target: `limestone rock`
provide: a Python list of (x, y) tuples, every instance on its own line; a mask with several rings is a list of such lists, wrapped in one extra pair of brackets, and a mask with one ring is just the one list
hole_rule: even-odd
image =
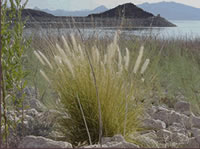
[(193, 115), (192, 114), (191, 119), (192, 127), (199, 128), (200, 128), (200, 117), (197, 117)]
[(190, 104), (188, 102), (184, 101), (178, 101), (175, 105), (174, 107), (175, 111), (182, 113), (189, 116), (191, 113), (190, 108)]
[(152, 118), (156, 120), (160, 120), (166, 123), (167, 125), (168, 123), (169, 115), (170, 111), (168, 109), (161, 107), (160, 106), (156, 112), (152, 114)]
[(185, 135), (181, 133), (173, 133), (171, 137), (171, 141), (176, 143), (180, 143), (180, 144), (184, 142), (188, 141), (188, 137)]
[[(122, 135), (116, 135), (112, 137), (106, 137), (102, 138), (102, 147), (105, 148), (138, 148), (140, 147), (132, 143), (126, 142)], [(101, 146), (97, 145), (92, 145), (88, 146), (83, 147), (85, 148), (98, 148)]]
[(196, 139), (193, 137), (194, 138), (189, 138), (188, 141), (185, 142), (181, 144), (180, 145), (181, 148), (199, 148), (200, 146)]
[(174, 111), (171, 111), (169, 115), (169, 119), (168, 124), (170, 125), (174, 123), (180, 123), (182, 121), (182, 117), (181, 114)]
[(138, 148), (140, 147), (132, 143), (126, 142), (120, 142), (118, 143), (114, 143), (109, 145), (108, 147), (111, 148)]
[(192, 127), (192, 125), (190, 117), (186, 116), (187, 115), (182, 115), (182, 123), (186, 130), (187, 129), (191, 129)]
[(172, 132), (169, 131), (165, 129), (160, 129), (162, 130), (157, 131), (157, 133), (156, 133), (159, 139), (158, 141), (162, 143), (164, 143), (170, 140), (171, 140)]
[(192, 136), (196, 137), (200, 135), (200, 129), (196, 128), (192, 128), (191, 131)]
[(42, 137), (30, 136), (26, 136), (28, 137), (25, 137), (19, 145), (18, 148), (72, 148), (72, 145), (70, 143), (61, 141), (53, 141), (53, 140)]
[(172, 125), (167, 128), (167, 130), (168, 130), (174, 133), (185, 133), (186, 131), (186, 130), (183, 126), (182, 124), (178, 123), (173, 123)]
[(145, 119), (143, 122), (144, 127), (148, 129), (165, 129), (166, 127), (166, 125), (163, 121), (159, 120), (149, 119)]
[(135, 141), (136, 139), (136, 141), (141, 143), (145, 146), (142, 147), (149, 148), (159, 148), (160, 146), (159, 147), (159, 142), (156, 140), (158, 140), (158, 136), (156, 135), (155, 131), (150, 132), (145, 134), (138, 135), (133, 137)]

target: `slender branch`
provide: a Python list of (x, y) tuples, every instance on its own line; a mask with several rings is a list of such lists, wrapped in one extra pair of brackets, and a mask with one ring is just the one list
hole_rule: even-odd
[(91, 69), (94, 83), (96, 91), (96, 95), (98, 104), (99, 118), (99, 138), (100, 148), (102, 145), (102, 135), (103, 125), (102, 121), (101, 108), (101, 104), (99, 96), (98, 88), (97, 84), (96, 77), (92, 63), (88, 52), (87, 49), (85, 49), (88, 61)]
[(2, 94), (2, 98), (3, 112), (2, 117), (3, 115), (4, 120), (4, 124), (5, 130), (4, 129), (5, 137), (5, 144), (7, 149), (8, 145), (8, 139), (7, 124), (7, 114), (6, 103), (5, 99), (6, 101), (6, 93), (5, 89), (4, 80), (3, 73), (1, 77), (1, 83), (2, 81), (1, 85), (2, 84), (1, 88)]
[(91, 138), (90, 134), (86, 120), (83, 110), (81, 105), (80, 100), (77, 94), (77, 98), (78, 102), (81, 112), (84, 122), (86, 129), (86, 130), (88, 134), (89, 142), (91, 146), (92, 144)]
[(2, 145), (2, 130), (1, 132), (2, 126), (2, 122), (1, 124), (2, 120), (1, 116), (2, 118), (2, 112), (1, 114), (2, 108), (1, 110), (2, 100), (2, 93), (1, 95), (2, 91), (2, 59), (1, 61), (2, 55), (2, 37), (1, 39), (2, 36), (1, 27), (2, 29), (1, 25), (1, 21), (2, 17), (1, 19), (2, 13), (1, 14), (2, 10), (2, 1), (0, 0), (0, 149)]

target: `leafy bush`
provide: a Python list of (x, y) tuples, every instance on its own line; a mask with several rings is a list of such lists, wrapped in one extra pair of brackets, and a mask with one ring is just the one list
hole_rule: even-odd
[[(7, 148), (8, 142), (7, 143), (8, 137), (8, 130), (11, 128), (16, 129), (16, 125), (17, 124), (12, 121), (8, 121), (7, 116), (7, 111), (11, 109), (15, 109), (19, 114), (19, 109), (23, 109), (23, 96), (20, 97), (22, 98), (17, 98), (17, 94), (16, 93), (21, 91), (25, 88), (26, 84), (26, 82), (24, 79), (26, 75), (26, 73), (23, 66), (24, 58), (24, 52), (26, 48), (27, 48), (29, 44), (28, 40), (23, 39), (23, 30), (25, 22), (22, 20), (21, 15), (22, 11), (25, 7), (27, 1), (22, 4), (21, 0), (3, 0), (2, 3), (1, 29), (2, 33), (2, 39), (1, 37), (2, 43), (2, 84), (1, 88), (2, 96), (2, 103), (3, 111), (2, 116), (3, 114), (2, 122), (5, 128), (3, 134), (3, 140)], [(20, 121), (23, 121), (23, 117), (22, 115), (22, 120)], [(23, 115), (23, 111), (21, 114)]]
[[(140, 130), (140, 120), (143, 109), (140, 99), (142, 99), (145, 91), (140, 87), (144, 85), (145, 80), (142, 76), (149, 63), (149, 59), (147, 59), (141, 67), (144, 48), (143, 45), (140, 49), (139, 55), (134, 66), (130, 65), (133, 60), (128, 49), (125, 52), (120, 50), (117, 43), (118, 39), (118, 34), (116, 34), (113, 42), (108, 46), (106, 50), (101, 51), (95, 46), (87, 50), (83, 42), (77, 42), (72, 34), (71, 37), (71, 44), (68, 43), (64, 37), (62, 37), (63, 43), (63, 47), (57, 44), (51, 53), (46, 57), (41, 51), (34, 51), (35, 54), (42, 64), (46, 66), (43, 70), (40, 71), (43, 76), (59, 94), (60, 105), (58, 109), (67, 115), (62, 117), (59, 122), (63, 134), (69, 138), (71, 142), (75, 144), (82, 143), (86, 141), (92, 143), (98, 142), (99, 130), (99, 112), (101, 112), (103, 125), (103, 136), (112, 136), (116, 134), (122, 134), (127, 137), (135, 132)], [(101, 111), (98, 110), (97, 91), (96, 86), (98, 90), (101, 107)], [(95, 83), (93, 78), (95, 74), (96, 82)], [(92, 68), (90, 65), (91, 62)]]

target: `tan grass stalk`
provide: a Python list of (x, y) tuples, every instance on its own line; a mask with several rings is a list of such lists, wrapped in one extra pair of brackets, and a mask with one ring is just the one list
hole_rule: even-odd
[(89, 142), (91, 146), (92, 144), (91, 138), (90, 134), (86, 120), (83, 110), (82, 106), (81, 105), (80, 100), (77, 94), (77, 98), (78, 102), (81, 112), (84, 122), (88, 136)]
[(52, 71), (53, 69), (53, 67), (47, 58), (42, 52), (38, 51), (40, 55), (43, 59), (48, 65), (51, 69)]
[(93, 66), (91, 62), (91, 60), (88, 52), (87, 49), (85, 49), (86, 55), (91, 69), (94, 83), (95, 87), (97, 100), (98, 104), (99, 118), (99, 138), (100, 148), (102, 145), (102, 139), (103, 125), (102, 118), (101, 107), (101, 103), (100, 101), (98, 88), (97, 83), (96, 77)]
[(121, 52), (119, 48), (120, 47), (117, 48), (118, 54), (118, 66), (119, 72), (122, 72), (123, 68), (122, 63), (122, 57)]
[(61, 57), (59, 56), (54, 56), (55, 60), (57, 64), (63, 64), (62, 61)]
[(50, 83), (50, 81), (48, 77), (43, 70), (40, 70), (41, 75), (43, 76), (46, 81)]
[(70, 36), (71, 38), (74, 50), (74, 51), (78, 52), (78, 46), (74, 36), (74, 34), (71, 34)]
[(125, 69), (128, 71), (129, 64), (130, 56), (128, 48), (126, 48), (126, 56), (124, 57), (125, 63)]
[(144, 46), (141, 46), (140, 50), (139, 55), (136, 61), (133, 72), (136, 74), (140, 66), (140, 65), (142, 58), (144, 50)]
[(62, 57), (66, 57), (67, 56), (63, 49), (56, 43), (56, 48), (57, 48), (59, 52)]
[(69, 50), (70, 49), (68, 44), (64, 36), (61, 37), (63, 42), (66, 49)]
[(150, 59), (146, 59), (146, 60), (141, 69), (141, 72), (139, 73), (143, 74), (147, 68), (150, 62)]
[(67, 66), (71, 73), (73, 77), (75, 77), (74, 70), (73, 71), (73, 66), (68, 58), (67, 57), (63, 60), (64, 62)]
[(45, 66), (46, 64), (45, 63), (38, 52), (36, 51), (34, 51), (34, 54), (38, 59), (41, 63), (41, 64)]

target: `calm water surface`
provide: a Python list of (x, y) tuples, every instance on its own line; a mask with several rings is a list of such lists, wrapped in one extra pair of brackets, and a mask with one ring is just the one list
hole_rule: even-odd
[[(200, 19), (199, 21), (177, 20), (171, 20), (169, 21), (177, 25), (177, 27), (161, 27), (145, 28), (141, 28), (125, 30), (121, 30), (121, 33), (129, 35), (148, 36), (154, 36), (165, 39), (174, 39), (178, 38), (185, 39), (189, 39), (200, 38)], [(116, 31), (116, 29), (102, 28), (98, 28), (94, 29), (80, 29), (81, 33), (85, 36), (89, 36), (95, 34), (99, 35), (100, 36), (105, 36), (105, 35), (109, 36), (111, 35), (112, 36)], [(72, 29), (42, 29), (42, 32), (40, 28), (39, 32), (41, 35), (45, 35), (45, 33), (54, 33), (60, 35), (70, 32), (74, 32), (73, 31)], [(33, 29), (27, 29), (26, 31), (25, 29), (25, 34), (30, 34), (35, 33), (37, 32)]]
[[(165, 38), (200, 38), (200, 20), (198, 21), (191, 21), (183, 20), (179, 21), (175, 20), (171, 20), (171, 22), (177, 25), (177, 27), (171, 27), (157, 28), (153, 28), (152, 31), (148, 31), (151, 29), (144, 31), (146, 30), (144, 30), (141, 32), (145, 34), (149, 34), (151, 33), (155, 35), (157, 35), (162, 38), (162, 37)], [(136, 34), (140, 33), (138, 32), (140, 31), (135, 31)]]

